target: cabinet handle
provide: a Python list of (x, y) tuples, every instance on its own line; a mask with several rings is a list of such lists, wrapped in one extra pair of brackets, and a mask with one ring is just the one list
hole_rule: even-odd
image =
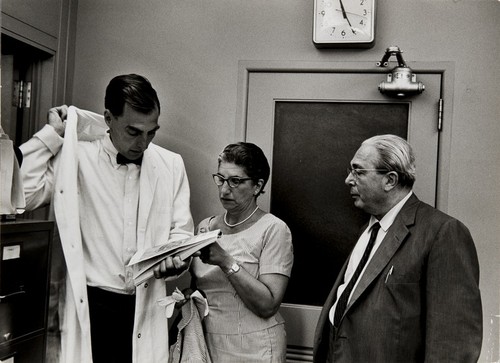
[(25, 291), (21, 290), (10, 294), (4, 295), (0, 295), (0, 303), (9, 298), (13, 296), (21, 294), (25, 294), (27, 292)]

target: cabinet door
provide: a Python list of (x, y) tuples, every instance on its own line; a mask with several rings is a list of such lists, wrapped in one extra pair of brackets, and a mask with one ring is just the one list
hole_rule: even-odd
[(0, 344), (0, 362), (25, 363), (41, 363), (45, 362), (45, 338), (43, 334), (32, 337), (31, 338), (19, 341), (13, 344)]
[[(0, 277), (0, 336), (3, 340), (0, 344), (0, 354), (11, 354), (8, 352), (16, 352), (15, 357), (30, 357), (29, 350), (34, 350), (44, 349), (47, 319), (52, 231), (53, 222), (33, 222), (26, 220), (17, 222), (1, 223)], [(40, 335), (42, 347), (37, 346), (41, 343), (39, 339), (30, 339)], [(38, 360), (24, 360), (25, 361), (40, 361)], [(22, 360), (15, 358), (15, 362)], [(19, 352), (19, 349), (27, 351)], [(33, 342), (33, 346), (28, 341)]]

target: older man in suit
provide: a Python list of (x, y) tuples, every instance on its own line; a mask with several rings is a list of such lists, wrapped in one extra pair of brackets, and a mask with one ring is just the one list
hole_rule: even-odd
[(392, 135), (381, 135), (365, 140), (352, 159), (346, 180), (355, 206), (370, 214), (370, 220), (363, 230), (350, 256), (339, 274), (322, 310), (316, 330), (314, 353), (314, 362), (473, 362), (478, 360), (482, 339), (482, 316), (479, 283), (479, 269), (476, 250), (468, 229), (459, 221), (420, 201), (412, 191), (415, 175), (415, 161), (411, 146), (402, 138)]

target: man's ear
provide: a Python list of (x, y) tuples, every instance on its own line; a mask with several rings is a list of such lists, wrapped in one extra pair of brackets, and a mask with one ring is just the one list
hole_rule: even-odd
[(399, 181), (399, 177), (398, 173), (394, 171), (389, 171), (385, 176), (385, 180), (386, 180), (384, 188), (386, 191), (390, 191), (391, 190), (397, 186)]
[(113, 118), (113, 116), (109, 110), (107, 108), (104, 112), (104, 119), (108, 127), (112, 126), (110, 125)]

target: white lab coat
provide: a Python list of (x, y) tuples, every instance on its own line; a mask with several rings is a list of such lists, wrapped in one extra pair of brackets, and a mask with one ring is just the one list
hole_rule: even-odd
[[(53, 143), (43, 143), (37, 135), (21, 146), (24, 156), (22, 168), (28, 211), (52, 201), (56, 220), (66, 261), (67, 273), (65, 295), (60, 304), (61, 348), (60, 361), (65, 363), (82, 362), (92, 362), (89, 316), (83, 248), (80, 232), (77, 183), (78, 167), (78, 140), (89, 140), (104, 135), (107, 128), (101, 115), (71, 107), (69, 107), (63, 146), (59, 151), (57, 140)], [(140, 197), (137, 227), (137, 250), (140, 251), (171, 239), (184, 238), (193, 234), (193, 223), (190, 211), (190, 194), (188, 181), (181, 156), (151, 143), (144, 154), (140, 177)], [(166, 362), (168, 359), (168, 323), (165, 317), (165, 310), (156, 302), (166, 296), (166, 282), (153, 278), (136, 288), (136, 306), (133, 343), (133, 363)], [(53, 132), (48, 125), (39, 132)]]

